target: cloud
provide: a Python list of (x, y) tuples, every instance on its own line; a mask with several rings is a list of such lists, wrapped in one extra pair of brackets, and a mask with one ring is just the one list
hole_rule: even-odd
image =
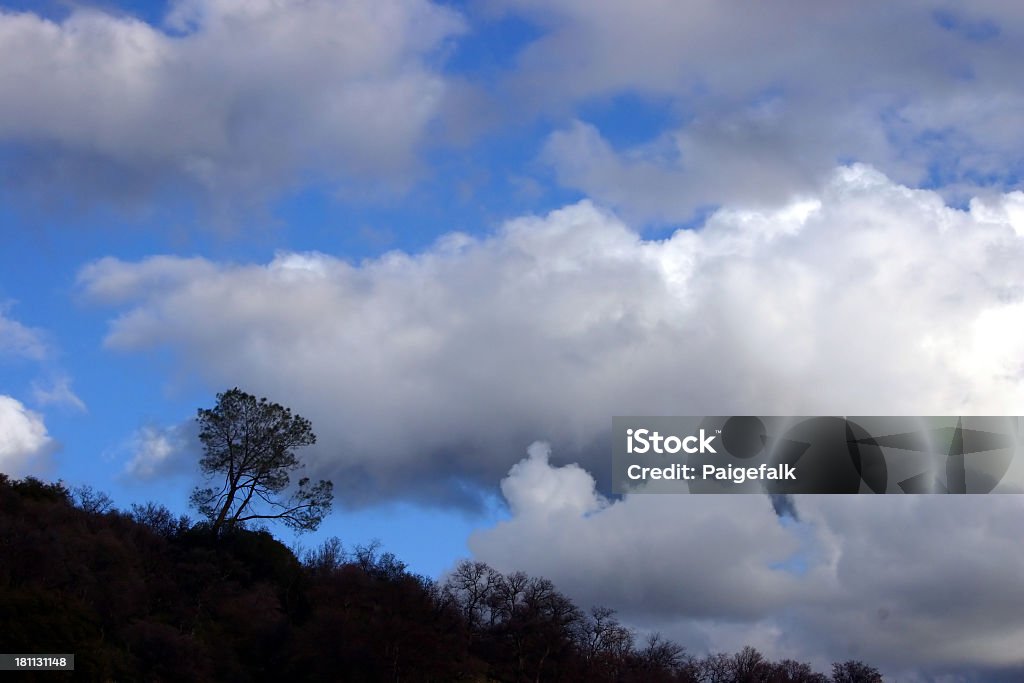
[(588, 473), (577, 465), (569, 465), (555, 469), (549, 465), (550, 445), (542, 442), (535, 442), (528, 450), (529, 457), (513, 466), (507, 478), (502, 481), (502, 492), (513, 514), (529, 516), (539, 509), (546, 515), (566, 514), (575, 517), (601, 509), (608, 503), (597, 493), (594, 480)]
[[(760, 7), (739, 0), (678, 4), (647, 0), (632, 3), (518, 0), (501, 0), (494, 4), (539, 26), (539, 36), (521, 49), (505, 83), (509, 100), (527, 109), (582, 120), (561, 125), (549, 136), (544, 155), (562, 183), (644, 219), (679, 221), (705, 205), (774, 202), (794, 191), (814, 191), (817, 179), (840, 159), (870, 163), (903, 184), (942, 187), (949, 197), (963, 198), (980, 186), (1019, 187), (1024, 135), (1012, 116), (1024, 103), (1018, 80), (1009, 66), (1024, 58), (1024, 13), (1010, 3), (985, 2), (954, 10), (944, 1), (916, 0), (896, 6), (877, 0), (847, 6), (795, 0)], [(614, 142), (620, 123), (580, 115), (624, 96), (663, 109), (670, 121), (642, 144)]]
[(4, 315), (11, 306), (0, 303), (0, 361), (4, 356), (31, 360), (49, 369), (49, 381), (45, 383), (37, 379), (32, 382), (32, 393), (34, 401), (40, 405), (64, 405), (83, 412), (87, 409), (84, 403), (72, 390), (70, 377), (64, 373), (55, 369), (55, 349), (48, 339), (49, 335), (41, 329), (29, 327)]
[(30, 475), (41, 476), (48, 467), (47, 457), (54, 451), (55, 444), (48, 434), (42, 416), (28, 409), (21, 403), (10, 396), (0, 395), (0, 472), (16, 477)]
[(170, 348), (186, 371), (205, 381), (211, 393), (235, 385), (288, 405), (311, 420), (321, 440), (310, 456), (314, 469), (333, 478), (343, 501), (354, 504), (397, 495), (464, 503), (475, 485), (493, 486), (533, 440), (549, 441), (559, 456), (582, 464), (607, 486), (607, 434), (615, 414), (1020, 414), (1024, 406), (1021, 359), (1024, 355), (1024, 278), (1018, 266), (1024, 256), (1019, 192), (972, 202), (969, 212), (947, 207), (936, 193), (901, 187), (867, 166), (840, 167), (818, 195), (798, 198), (770, 210), (721, 209), (699, 231), (681, 230), (665, 240), (645, 240), (613, 216), (584, 201), (541, 217), (517, 218), (486, 239), (451, 234), (421, 254), (392, 253), (356, 265), (319, 253), (282, 253), (265, 266), (162, 257), (130, 262), (108, 258), (89, 265), (78, 276), (86, 297), (119, 310), (104, 343), (122, 353)]
[[(533, 444), (528, 458), (513, 466), (501, 485), (513, 518), (469, 537), (469, 546), (474, 555), (505, 571), (524, 570), (553, 579), (562, 589), (571, 589), (583, 605), (608, 603), (642, 613), (666, 616), (681, 613), (693, 616), (741, 617), (781, 608), (799, 586), (793, 576), (770, 568), (800, 548), (778, 523), (765, 496), (706, 496), (683, 517), (676, 514), (678, 504), (674, 495), (631, 496), (611, 503), (596, 493), (594, 479), (576, 464), (556, 468), (549, 464), (547, 445)], [(687, 586), (686, 590), (664, 591), (666, 585)], [(585, 577), (577, 576), (580, 567), (586, 567)]]
[(80, 397), (75, 394), (71, 387), (71, 379), (66, 375), (60, 374), (53, 378), (48, 386), (38, 381), (33, 382), (33, 400), (40, 405), (60, 405), (72, 408), (80, 412), (87, 412), (87, 407)]
[(1011, 540), (1024, 519), (1024, 499), (1011, 494), (980, 497), (891, 496), (879, 501), (861, 498), (799, 497), (797, 505), (803, 518), (815, 529), (820, 556), (820, 580), (835, 593), (826, 610), (807, 607), (808, 630), (819, 630), (833, 648), (857, 648), (866, 657), (882, 658), (896, 664), (966, 665), (1004, 667), (1024, 665), (1018, 644), (1024, 636), (1024, 622), (1021, 617), (1024, 599), (1011, 589), (1018, 581), (1009, 568), (1023, 559), (1024, 551)]
[(0, 302), (0, 356), (6, 355), (36, 361), (44, 361), (50, 354), (49, 346), (42, 331), (29, 327), (9, 318), (5, 314), (10, 306)]
[(342, 183), (347, 179), (393, 177), (410, 172), (425, 134), (445, 98), (447, 83), (434, 64), (444, 42), (464, 29), (456, 12), (424, 0), (273, 1), (179, 0), (172, 4), (162, 26), (85, 7), (75, 7), (59, 22), (26, 12), (0, 11), (0, 143), (7, 144), (8, 182), (17, 185), (62, 181), (83, 192), (136, 193), (180, 185), (200, 189), (210, 199), (254, 198), (286, 189), (303, 177)]
[(131, 445), (132, 457), (125, 466), (124, 473), (130, 477), (141, 480), (153, 480), (187, 471), (196, 461), (195, 453), (198, 436), (194, 424), (190, 422), (168, 427), (147, 426), (140, 429), (133, 438)]
[(468, 541), (474, 556), (505, 572), (520, 570), (547, 577), (582, 605), (601, 604), (616, 608), (629, 623), (643, 631), (660, 630), (694, 650), (733, 651), (752, 643), (771, 658), (790, 657), (813, 662), (823, 671), (831, 661), (859, 658), (879, 666), (900, 680), (929, 680), (940, 674), (962, 674), (957, 680), (1010, 680), (1024, 665), (1018, 645), (1024, 637), (1024, 596), (1011, 589), (1019, 583), (1015, 568), (1024, 560), (1024, 549), (1015, 540), (1024, 516), (1024, 501), (1018, 496), (957, 497), (945, 496), (798, 496), (795, 500), (801, 523), (782, 521), (774, 514), (766, 495), (705, 496), (633, 494), (611, 503), (594, 492), (594, 479), (577, 466), (551, 467), (546, 449), (534, 446), (528, 458), (513, 466), (501, 484), (512, 514), (509, 520), (473, 534)]

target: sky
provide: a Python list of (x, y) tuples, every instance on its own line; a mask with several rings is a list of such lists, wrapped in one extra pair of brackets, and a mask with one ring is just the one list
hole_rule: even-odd
[(307, 474), (335, 482), (335, 509), (317, 534), (284, 541), (312, 545), (333, 534), (350, 546), (378, 539), (418, 572), (439, 577), (463, 556), (549, 578), (581, 605), (608, 605), (640, 633), (658, 630), (697, 653), (756, 646), (769, 657), (827, 662), (860, 657), (902, 681), (1011, 681), (1024, 677), (1024, 546), (1019, 543), (1024, 501), (1020, 496), (795, 497), (792, 516), (777, 516), (767, 496), (611, 496), (609, 439), (612, 415), (1024, 415), (1024, 86), (1024, 6), (1003, 0), (824, 3), (812, 1), (398, 0), (0, 0), (0, 471), (95, 487), (123, 507), (151, 500), (186, 513), (188, 493), (198, 482), (196, 412), (233, 386), (283, 404), (311, 420), (319, 442), (302, 453)]

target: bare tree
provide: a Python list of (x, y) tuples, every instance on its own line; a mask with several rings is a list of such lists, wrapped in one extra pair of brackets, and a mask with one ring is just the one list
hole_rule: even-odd
[(504, 577), (484, 562), (465, 560), (459, 563), (446, 582), (444, 593), (461, 611), (471, 633), (478, 632), (485, 623), (491, 621), (488, 617), (494, 598), (495, 590)]
[(873, 667), (856, 660), (850, 660), (840, 663), (833, 663), (832, 679), (834, 683), (882, 683), (883, 679), (879, 671)]
[(691, 671), (695, 666), (691, 658), (687, 656), (685, 649), (680, 645), (663, 637), (660, 633), (654, 633), (648, 636), (644, 647), (639, 653), (642, 669), (647, 670), (676, 672), (683, 670), (695, 678), (697, 673)]
[(608, 670), (619, 669), (632, 651), (634, 640), (632, 632), (617, 620), (613, 609), (599, 606), (591, 609), (589, 616), (580, 622), (581, 637), (579, 646), (583, 660), (589, 665), (597, 664)]
[(114, 509), (114, 504), (109, 495), (104, 492), (96, 490), (90, 485), (81, 485), (72, 489), (72, 493), (74, 501), (77, 507), (87, 512), (99, 514), (104, 514)]

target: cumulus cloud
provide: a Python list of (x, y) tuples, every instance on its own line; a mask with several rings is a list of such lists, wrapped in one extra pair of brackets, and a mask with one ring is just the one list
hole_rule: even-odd
[[(534, 444), (528, 458), (513, 466), (501, 486), (513, 517), (469, 538), (469, 547), (476, 556), (505, 571), (524, 570), (553, 579), (560, 588), (571, 590), (581, 604), (606, 604), (647, 614), (731, 617), (755, 615), (781, 607), (800, 586), (793, 575), (770, 568), (798, 550), (798, 544), (778, 523), (765, 496), (726, 496), (702, 497), (700, 506), (692, 506), (681, 517), (675, 495), (634, 495), (613, 503), (596, 493), (594, 479), (576, 464), (556, 468), (549, 463), (547, 446)], [(664, 590), (671, 585), (686, 586), (686, 590)]]
[(513, 514), (530, 516), (534, 511), (540, 510), (546, 515), (567, 514), (571, 518), (601, 509), (608, 503), (596, 492), (594, 479), (576, 464), (554, 469), (549, 465), (550, 445), (542, 442), (535, 442), (528, 450), (529, 457), (513, 466), (507, 478), (502, 481), (502, 492)]
[(1012, 494), (981, 497), (888, 496), (880, 501), (854, 497), (800, 496), (796, 505), (815, 533), (820, 560), (814, 570), (833, 595), (824, 611), (809, 603), (803, 607), (808, 631), (819, 631), (830, 649), (851, 651), (898, 665), (925, 663), (935, 667), (1024, 667), (1019, 644), (1024, 636), (1024, 598), (1013, 588), (1019, 581), (1010, 568), (1024, 560), (1022, 548), (1012, 540), (1024, 519), (1024, 500)]
[(614, 145), (615, 123), (602, 130), (582, 120), (552, 133), (544, 152), (562, 183), (648, 219), (678, 220), (707, 205), (776, 201), (795, 189), (813, 190), (819, 176), (839, 160), (856, 159), (876, 166), (901, 183), (944, 187), (949, 197), (962, 197), (978, 185), (1017, 186), (1024, 136), (1013, 115), (1024, 103), (1012, 65), (1023, 57), (1024, 15), (1013, 3), (983, 2), (955, 8), (937, 0), (915, 0), (894, 5), (877, 0), (847, 6), (800, 0), (754, 6), (738, 0), (675, 4), (652, 0), (629, 3), (519, 0), (499, 0), (495, 5), (536, 22), (540, 36), (522, 49), (506, 83), (512, 99), (548, 112), (579, 113), (580, 106), (628, 95), (656, 103), (669, 111), (670, 124), (641, 145)]
[(536, 446), (501, 482), (512, 518), (471, 536), (468, 544), (476, 557), (503, 571), (522, 570), (549, 578), (581, 604), (602, 604), (615, 608), (636, 628), (670, 633), (693, 650), (732, 651), (751, 643), (773, 658), (791, 657), (814, 662), (823, 670), (830, 661), (859, 658), (880, 666), (900, 680), (928, 680), (937, 675), (973, 672), (955, 680), (997, 680), (1000, 670), (1008, 681), (1024, 667), (1019, 645), (1024, 635), (1024, 595), (1010, 589), (1019, 583), (1015, 570), (1024, 560), (1024, 549), (1015, 540), (1024, 516), (1024, 502), (1018, 497), (887, 496), (883, 497), (801, 496), (795, 500), (802, 522), (783, 522), (772, 511), (767, 497), (632, 494), (610, 504), (594, 492), (594, 480), (578, 466), (551, 467), (545, 450)]
[(26, 12), (0, 11), (0, 143), (8, 144), (8, 160), (14, 159), (8, 183), (65, 180), (79, 189), (134, 192), (170, 182), (203, 188), (211, 197), (281, 190), (308, 173), (331, 182), (366, 173), (372, 177), (409, 171), (425, 132), (445, 97), (446, 82), (432, 62), (444, 42), (464, 29), (457, 13), (424, 0), (288, 0), (182, 0), (172, 3), (163, 25), (155, 26), (129, 16), (77, 6), (60, 22)]
[(81, 270), (80, 287), (96, 301), (119, 308), (106, 339), (107, 347), (125, 352), (167, 347), (214, 391), (237, 385), (290, 406), (311, 420), (321, 439), (312, 458), (317, 470), (333, 477), (346, 502), (401, 495), (453, 500), (479, 483), (493, 486), (536, 438), (551, 442), (558, 456), (578, 461), (604, 481), (612, 414), (1019, 414), (1024, 406), (1021, 359), (1024, 355), (1024, 278), (1018, 266), (1024, 256), (1019, 192), (973, 202), (968, 212), (947, 207), (936, 193), (901, 187), (867, 166), (840, 167), (821, 192), (763, 211), (722, 208), (699, 231), (683, 230), (664, 240), (644, 240), (617, 218), (585, 202), (540, 216), (512, 220), (490, 238), (449, 235), (421, 254), (394, 253), (356, 265), (319, 253), (282, 253), (265, 266), (160, 257), (130, 263), (108, 257)]
[(42, 416), (26, 408), (22, 403), (10, 396), (0, 395), (0, 472), (16, 477), (30, 475), (41, 476), (48, 465), (47, 459), (56, 445), (48, 434)]

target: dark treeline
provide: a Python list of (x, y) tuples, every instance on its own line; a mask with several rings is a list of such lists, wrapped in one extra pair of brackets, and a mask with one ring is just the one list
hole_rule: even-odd
[(394, 555), (364, 546), (348, 552), (333, 538), (300, 558), (266, 531), (238, 529), (218, 535), (153, 503), (119, 512), (104, 495), (31, 479), (14, 480), (0, 474), (0, 651), (15, 653), (75, 653), (75, 673), (35, 673), (40, 680), (149, 681), (499, 681), (773, 683), (880, 682), (877, 670), (855, 661), (834, 664), (830, 677), (813, 671), (807, 664), (789, 660), (772, 662), (750, 646), (737, 653), (694, 657), (676, 644), (657, 635), (640, 640), (606, 608), (580, 609), (548, 580), (519, 573), (503, 574), (479, 562), (463, 562), (442, 584), (412, 573)]

